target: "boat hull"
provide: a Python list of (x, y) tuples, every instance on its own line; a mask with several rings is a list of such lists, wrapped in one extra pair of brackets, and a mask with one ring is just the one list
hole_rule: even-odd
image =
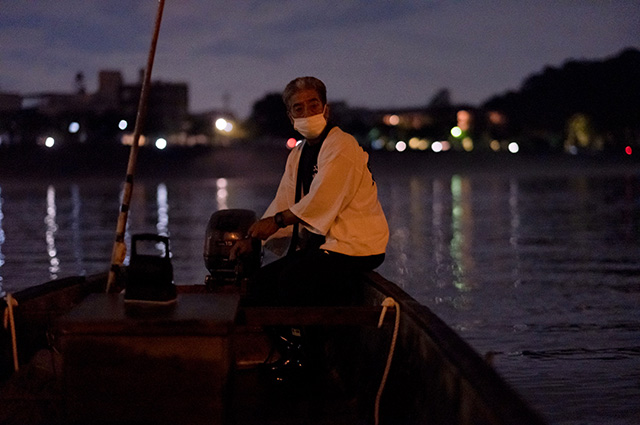
[[(541, 424), (545, 421), (465, 342), (427, 307), (420, 304), (397, 286), (374, 272), (361, 275), (362, 298), (357, 305), (319, 308), (295, 307), (280, 308), (240, 306), (230, 337), (231, 364), (224, 390), (224, 410), (217, 423), (249, 424), (258, 423), (372, 423), (377, 415), (381, 424)], [(19, 304), (15, 310), (20, 358), (24, 366), (20, 373), (5, 380), (0, 392), (2, 406), (17, 405), (24, 409), (25, 399), (20, 397), (20, 388), (15, 389), (15, 381), (24, 384), (25, 370), (29, 370), (29, 359), (43, 359), (42, 352), (51, 353), (50, 346), (60, 349), (60, 334), (51, 331), (92, 293), (103, 292), (106, 285), (106, 275), (55, 281), (14, 294)], [(322, 344), (315, 353), (318, 364), (307, 381), (290, 386), (274, 385), (265, 378), (264, 363), (270, 355), (270, 344), (264, 329), (301, 324)], [(379, 394), (395, 328), (396, 309), (390, 309), (382, 326), (377, 327), (383, 301), (391, 297), (399, 306), (399, 322), (395, 347), (383, 391)], [(66, 370), (72, 370), (59, 353), (43, 356), (53, 359), (50, 374), (44, 374), (53, 388), (64, 386)], [(61, 423), (73, 415), (58, 405), (68, 405), (59, 394), (48, 398), (49, 411), (38, 415), (32, 403), (31, 410), (35, 417), (58, 417)], [(9, 339), (2, 334), (2, 362), (5, 379), (10, 374)], [(179, 294), (209, 292), (204, 285), (178, 286)], [(0, 423), (11, 423), (11, 408), (0, 410)], [(221, 291), (235, 291), (235, 288), (220, 288)], [(29, 423), (45, 423), (35, 419)]]

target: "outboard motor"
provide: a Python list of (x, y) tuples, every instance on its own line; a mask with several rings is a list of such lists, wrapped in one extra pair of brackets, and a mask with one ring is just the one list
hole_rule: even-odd
[(152, 234), (138, 234), (132, 236), (130, 262), (126, 273), (125, 302), (134, 302), (160, 304), (170, 304), (176, 301), (177, 294), (173, 279), (173, 271), (168, 237)]
[(257, 221), (256, 215), (252, 210), (237, 209), (219, 210), (212, 214), (207, 226), (204, 250), (204, 257), (205, 265), (210, 274), (205, 278), (205, 283), (211, 291), (216, 287), (233, 284), (239, 286), (260, 267), (262, 255), (261, 241), (256, 239), (252, 240), (252, 252), (233, 261), (229, 259), (231, 249), (237, 241), (247, 238), (249, 229), (253, 223)]

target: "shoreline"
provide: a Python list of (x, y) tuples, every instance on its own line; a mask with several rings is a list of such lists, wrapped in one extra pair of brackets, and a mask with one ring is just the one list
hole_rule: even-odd
[[(410, 151), (402, 152), (373, 151), (369, 153), (373, 175), (421, 176), (471, 174), (564, 175), (568, 174), (611, 173), (621, 174), (640, 173), (640, 157), (603, 155), (572, 155), (560, 153), (547, 153), (543, 154), (521, 153), (517, 154), (485, 152), (474, 153), (456, 152), (439, 153)], [(237, 146), (220, 148), (175, 148), (162, 151), (145, 148), (139, 149), (135, 178), (234, 178), (248, 175), (281, 176), (289, 151), (285, 148), (258, 146)], [(118, 149), (80, 149), (72, 151), (35, 149), (30, 151), (5, 149), (0, 149), (0, 177), (3, 181), (31, 179), (43, 180), (52, 179), (80, 179), (125, 178), (129, 156), (129, 148), (123, 147)]]

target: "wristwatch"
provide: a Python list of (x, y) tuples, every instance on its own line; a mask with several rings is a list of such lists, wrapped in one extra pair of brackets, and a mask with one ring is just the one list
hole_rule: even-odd
[(279, 212), (274, 215), (274, 220), (277, 225), (279, 228), (283, 228), (286, 227), (286, 226), (282, 212)]

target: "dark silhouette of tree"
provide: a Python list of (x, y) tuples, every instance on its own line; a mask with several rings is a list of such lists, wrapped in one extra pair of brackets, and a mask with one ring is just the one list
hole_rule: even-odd
[(86, 88), (85, 77), (83, 72), (80, 71), (76, 74), (74, 82), (75, 88), (77, 94), (86, 94)]
[(511, 92), (491, 98), (483, 104), (484, 109), (502, 111), (507, 115), (512, 129), (523, 134), (550, 133), (562, 136), (566, 132), (567, 124), (577, 113), (589, 118), (595, 130), (605, 138), (609, 147), (631, 143), (640, 143), (640, 51), (630, 48), (613, 57), (602, 61), (568, 61), (560, 68), (547, 67), (540, 73), (526, 79), (518, 92)]
[(248, 129), (252, 137), (294, 137), (298, 134), (292, 128), (290, 121), (287, 115), (285, 106), (280, 93), (269, 93), (254, 103), (251, 114), (246, 123)]
[(439, 90), (432, 98), (429, 103), (427, 107), (430, 108), (447, 108), (451, 107), (451, 94), (449, 89), (445, 88)]

